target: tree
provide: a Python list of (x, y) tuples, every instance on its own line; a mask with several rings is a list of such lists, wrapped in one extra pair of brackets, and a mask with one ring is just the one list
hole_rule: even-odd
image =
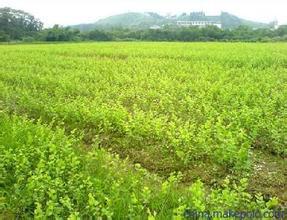
[(89, 32), (87, 37), (88, 37), (89, 40), (104, 41), (108, 41), (112, 40), (111, 36), (103, 31), (98, 30), (94, 30)]
[(44, 30), (39, 33), (39, 39), (45, 41), (76, 41), (80, 40), (80, 31), (78, 30), (74, 30), (68, 27), (62, 27), (58, 25), (54, 25), (53, 28), (44, 29)]
[(282, 37), (287, 35), (287, 25), (283, 25), (279, 27), (276, 31), (278, 34), (278, 36)]
[(11, 8), (6, 7), (4, 8), (0, 8), (0, 39), (5, 40), (9, 39), (14, 40), (21, 40), (23, 37), (32, 36), (37, 32), (41, 30), (43, 26), (43, 23), (30, 14), (20, 10), (16, 10)]

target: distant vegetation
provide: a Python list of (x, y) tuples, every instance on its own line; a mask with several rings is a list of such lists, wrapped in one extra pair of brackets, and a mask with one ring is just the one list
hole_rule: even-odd
[[(222, 13), (220, 17), (212, 16), (206, 17), (206, 19), (221, 19), (224, 28), (221, 29), (215, 26), (199, 27), (180, 27), (173, 24), (169, 23), (159, 29), (154, 30), (149, 28), (151, 24), (161, 25), (165, 23), (165, 18), (155, 13), (144, 14), (136, 13), (130, 13), (111, 17), (97, 22), (95, 26), (83, 26), (63, 27), (56, 25), (51, 28), (42, 29), (43, 25), (41, 21), (37, 20), (34, 16), (22, 11), (9, 8), (2, 8), (0, 11), (0, 41), (4, 42), (15, 41), (33, 42), (34, 41), (46, 41), (50, 42), (61, 41), (183, 41), (187, 42), (198, 41), (247, 41), (252, 42), (287, 41), (287, 26), (282, 26), (275, 30), (266, 25), (260, 23), (256, 23), (240, 19), (227, 13)], [(182, 20), (187, 19), (193, 15), (186, 15), (184, 14), (177, 18)], [(141, 24), (143, 28), (134, 28), (140, 26)], [(253, 27), (261, 27), (256, 29)]]
[(101, 30), (97, 29), (85, 32), (81, 32), (78, 30), (67, 27), (61, 27), (57, 25), (52, 28), (44, 30), (36, 34), (34, 40), (39, 41), (182, 41), (186, 42), (201, 41), (235, 41), (258, 42), (283, 41), (287, 41), (287, 26), (282, 26), (276, 30), (272, 30), (267, 28), (254, 30), (246, 26), (240, 26), (234, 29), (221, 29), (214, 26), (210, 26), (202, 28), (196, 27), (189, 27), (173, 28), (167, 27), (163, 29), (156, 30), (148, 29), (138, 30), (118, 28), (107, 30)]
[(35, 34), (42, 30), (43, 24), (43, 23), (35, 18), (31, 15), (25, 12), (20, 10), (16, 10), (9, 8), (0, 8), (0, 41), (18, 40), (22, 40), (27, 37), (35, 37)]

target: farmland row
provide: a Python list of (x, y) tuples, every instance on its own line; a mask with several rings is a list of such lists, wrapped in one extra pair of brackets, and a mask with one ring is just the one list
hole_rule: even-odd
[(258, 148), (285, 157), (287, 153), (286, 149), (287, 113), (286, 108), (287, 92), (286, 45), (256, 45), (240, 44), (236, 45), (198, 44), (157, 44), (114, 44), (87, 44), (55, 46), (32, 46), (2, 47), (0, 72), (1, 105), (9, 111), (28, 115), (32, 118), (40, 118), (48, 122), (52, 120), (63, 124), (70, 130), (77, 129), (84, 132), (86, 143), (92, 143), (94, 138), (98, 136), (101, 147), (110, 148), (125, 155), (132, 155), (134, 151), (146, 155), (139, 162), (145, 163), (145, 159), (158, 162), (148, 162), (153, 169), (160, 170), (168, 167), (172, 170), (185, 169), (196, 161), (209, 161), (231, 171), (243, 171), (250, 168), (250, 161), (252, 157), (252, 148)]
[(247, 182), (244, 178), (238, 185), (233, 185), (227, 178), (222, 188), (206, 190), (202, 182), (198, 181), (186, 188), (179, 187), (181, 175), (172, 175), (164, 181), (155, 176), (150, 174), (138, 164), (134, 166), (101, 149), (96, 145), (88, 152), (82, 152), (81, 138), (71, 134), (67, 136), (64, 130), (51, 124), (46, 124), (41, 121), (32, 121), (23, 117), (9, 115), (0, 111), (0, 140), (1, 160), (0, 169), (1, 173), (0, 184), (0, 219), (14, 219), (19, 218), (28, 219), (32, 218), (41, 219), (71, 219), (88, 218), (92, 216), (101, 217), (107, 219), (182, 219), (186, 210), (211, 211), (241, 210), (258, 210), (263, 213), (275, 207), (278, 203), (276, 199), (272, 199), (267, 202), (259, 195), (254, 198), (246, 192)]

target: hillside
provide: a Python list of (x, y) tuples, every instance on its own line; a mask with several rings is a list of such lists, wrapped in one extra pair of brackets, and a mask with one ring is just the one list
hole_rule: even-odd
[(168, 19), (155, 13), (138, 13), (133, 12), (129, 13), (126, 13), (108, 17), (100, 20), (95, 23), (87, 24), (82, 24), (71, 26), (74, 28), (80, 29), (82, 31), (88, 31), (97, 28), (104, 28), (102, 29), (109, 28), (117, 27), (128, 28), (136, 28), (134, 29), (143, 28), (148, 28), (153, 25), (162, 25), (167, 23)]
[(197, 13), (186, 14), (186, 13), (176, 16), (165, 17), (153, 12), (143, 13), (129, 12), (131, 13), (126, 13), (108, 17), (100, 20), (94, 23), (86, 24), (80, 24), (71, 26), (72, 28), (76, 28), (82, 31), (88, 31), (97, 28), (105, 29), (114, 28), (118, 28), (143, 29), (148, 28), (154, 25), (175, 25), (176, 21), (183, 20), (206, 20), (210, 21), (221, 22), (223, 28), (235, 28), (241, 25), (245, 25), (250, 27), (255, 28), (269, 27), (269, 24), (251, 21), (237, 17), (237, 16), (230, 14), (226, 12), (222, 12), (220, 16), (207, 16), (203, 15), (198, 16)]
[(265, 28), (270, 26), (270, 24), (263, 23), (257, 22), (252, 21), (240, 18), (234, 15), (230, 14), (226, 12), (222, 12), (220, 16), (220, 19), (222, 23), (223, 28), (234, 28), (239, 26), (242, 25), (248, 26), (254, 28)]

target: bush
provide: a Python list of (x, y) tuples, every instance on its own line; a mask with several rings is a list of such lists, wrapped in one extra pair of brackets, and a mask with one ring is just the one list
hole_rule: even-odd
[(198, 211), (217, 210), (224, 211), (228, 209), (238, 210), (243, 209), (250, 210), (257, 209), (264, 211), (277, 205), (276, 199), (272, 199), (267, 204), (259, 195), (255, 201), (250, 194), (246, 193), (247, 182), (244, 178), (239, 185), (231, 185), (227, 179), (222, 189), (214, 189), (207, 193), (202, 182), (198, 181), (193, 184), (186, 191), (179, 190), (181, 175), (172, 174), (167, 180), (160, 184), (157, 178), (149, 174), (137, 164), (133, 170), (126, 161), (122, 161), (116, 157), (112, 157), (104, 151), (96, 148), (87, 153), (83, 152), (78, 148), (80, 144), (79, 139), (72, 135), (67, 138), (62, 129), (58, 128), (54, 131), (50, 130), (52, 126), (42, 126), (40, 121), (35, 124), (28, 120), (15, 117), (11, 118), (0, 112), (0, 142), (1, 162), (0, 166), (1, 174), (0, 209), (2, 218), (35, 218), (39, 219), (54, 218), (64, 218), (74, 219), (78, 217), (85, 218), (93, 216), (109, 219), (122, 219), (126, 218), (137, 219), (160, 217), (165, 219), (174, 217), (182, 218), (186, 210), (194, 209)]
[(32, 37), (25, 37), (21, 40), (24, 42), (30, 43), (35, 41), (36, 40)]

